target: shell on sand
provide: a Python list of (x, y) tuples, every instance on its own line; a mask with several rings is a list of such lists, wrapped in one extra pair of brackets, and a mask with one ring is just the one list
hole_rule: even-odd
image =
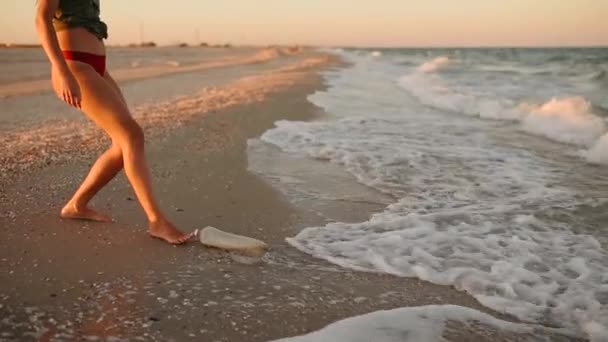
[(197, 230), (196, 234), (199, 240), (203, 245), (217, 248), (229, 251), (236, 251), (248, 255), (260, 257), (264, 255), (268, 249), (268, 245), (263, 241), (248, 237), (229, 233), (210, 226), (208, 226), (200, 230)]

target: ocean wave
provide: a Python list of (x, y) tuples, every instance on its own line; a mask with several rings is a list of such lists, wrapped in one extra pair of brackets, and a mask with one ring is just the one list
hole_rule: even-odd
[(416, 65), (418, 65), (418, 63), (417, 62), (407, 58), (395, 58), (395, 64), (402, 66), (406, 66), (408, 67)]
[(522, 121), (522, 126), (524, 130), (530, 133), (545, 137), (555, 141), (587, 147), (591, 147), (606, 131), (605, 121), (591, 112), (591, 103), (582, 97), (567, 97), (565, 98), (554, 98), (538, 107), (530, 110), (529, 114), (524, 117)]
[(422, 103), (428, 106), (451, 112), (456, 112), (488, 119), (505, 120), (519, 120), (524, 114), (517, 110), (514, 103), (507, 99), (486, 99), (458, 92), (453, 90), (448, 86), (436, 75), (429, 75), (424, 72), (417, 71), (399, 79), (399, 85), (417, 98)]
[(590, 73), (585, 76), (585, 79), (593, 81), (600, 81), (605, 80), (608, 76), (606, 70), (598, 70), (594, 72), (592, 72)]
[(474, 69), (493, 74), (517, 75), (530, 76), (562, 76), (574, 80), (583, 81), (601, 81), (607, 79), (606, 71), (599, 66), (594, 64), (569, 65), (567, 64), (548, 64), (540, 66), (536, 65), (514, 64), (508, 64), (502, 65), (494, 61), (493, 63), (487, 64), (473, 65)]
[(446, 56), (439, 56), (428, 62), (426, 62), (419, 67), (418, 70), (427, 73), (431, 73), (436, 71), (444, 67), (450, 63), (452, 61)]
[(506, 98), (487, 98), (457, 91), (447, 85), (441, 77), (425, 70), (437, 70), (438, 66), (445, 65), (446, 61), (435, 59), (422, 64), (413, 72), (400, 78), (398, 82), (400, 86), (414, 96), (423, 104), (431, 107), (450, 112), (455, 112), (486, 119), (512, 121), (519, 123), (523, 131), (558, 142), (579, 146), (590, 150), (583, 151), (582, 155), (591, 163), (606, 163), (606, 158), (601, 156), (606, 147), (599, 140), (606, 132), (608, 128), (603, 117), (606, 113), (598, 106), (593, 105), (590, 101), (580, 96), (566, 96), (550, 99), (542, 104), (518, 103)]
[[(427, 305), (429, 306), (411, 307), (379, 311), (338, 321), (320, 330), (305, 335), (277, 340), (272, 342), (315, 342), (322, 341), (345, 342), (429, 342), (452, 341), (451, 335), (461, 335), (449, 325), (456, 323), (471, 329), (471, 337), (478, 334), (482, 336), (506, 336), (510, 339), (520, 341), (521, 339), (531, 342), (547, 341), (547, 338), (555, 337), (555, 340), (563, 341), (570, 336), (563, 336), (559, 330), (500, 320), (492, 316), (470, 308), (452, 305)], [(533, 333), (542, 334), (541, 338), (532, 337)], [(461, 340), (457, 336), (454, 340)]]
[(560, 55), (554, 55), (550, 56), (547, 58), (545, 60), (546, 63), (557, 62), (562, 62), (571, 60), (572, 57), (567, 54), (562, 54)]
[(481, 65), (474, 67), (478, 70), (491, 73), (497, 73), (511, 75), (537, 75), (535, 76), (550, 75), (556, 72), (556, 67), (546, 66), (542, 67), (521, 65), (500, 65), (492, 64), (490, 65)]
[(511, 74), (516, 75), (525, 74), (529, 73), (529, 71), (527, 72), (521, 68), (511, 65), (503, 65), (505, 66), (497, 65), (481, 65), (476, 68), (485, 72), (486, 72), (506, 74)]
[(601, 65), (586, 63), (581, 64), (563, 64), (556, 66), (555, 70), (553, 75), (559, 77), (564, 77), (568, 79), (578, 80), (583, 81), (593, 81), (595, 82), (600, 81), (605, 78), (606, 70)]

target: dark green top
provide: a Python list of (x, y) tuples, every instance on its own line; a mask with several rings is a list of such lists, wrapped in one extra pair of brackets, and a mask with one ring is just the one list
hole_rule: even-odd
[(100, 20), (100, 0), (60, 0), (58, 8), (53, 19), (53, 24), (56, 31), (77, 27), (83, 27), (100, 39), (104, 39), (108, 37), (107, 29), (107, 25)]

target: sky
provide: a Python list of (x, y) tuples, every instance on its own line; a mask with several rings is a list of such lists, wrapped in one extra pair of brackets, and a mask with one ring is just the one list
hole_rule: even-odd
[[(397, 0), (209, 0), (101, 0), (101, 17), (109, 26), (109, 44), (124, 44), (140, 42), (141, 38), (163, 45), (181, 43), (197, 43), (201, 42), (263, 45), (268, 44), (299, 44), (329, 46), (583, 46), (608, 46), (608, 0), (427, 0), (419, 1)], [(35, 0), (0, 0), (0, 42), (25, 43), (38, 43), (34, 26)]]

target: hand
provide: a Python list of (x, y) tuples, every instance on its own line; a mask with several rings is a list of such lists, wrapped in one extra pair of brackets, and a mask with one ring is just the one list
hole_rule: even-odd
[(57, 89), (57, 93), (58, 97), (71, 106), (80, 109), (81, 107), (81, 93), (79, 85), (76, 79), (70, 71), (67, 71), (58, 73), (59, 79), (59, 88)]

